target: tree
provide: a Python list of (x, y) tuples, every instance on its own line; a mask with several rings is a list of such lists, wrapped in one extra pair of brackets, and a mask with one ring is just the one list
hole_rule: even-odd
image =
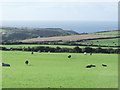
[(82, 49), (77, 46), (78, 47), (74, 47), (73, 49), (75, 52), (76, 53), (81, 53), (82, 51)]
[(101, 47), (97, 47), (99, 48), (96, 48), (95, 52), (98, 53), (102, 53), (102, 49), (103, 50)]
[(87, 48), (86, 46), (83, 50), (83, 52), (85, 52), (89, 53), (94, 51), (93, 48), (87, 46)]

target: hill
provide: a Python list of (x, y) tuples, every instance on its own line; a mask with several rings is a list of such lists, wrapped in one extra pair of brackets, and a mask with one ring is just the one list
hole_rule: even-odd
[(45, 41), (72, 41), (85, 40), (90, 40), (94, 39), (92, 40), (99, 39), (107, 39), (114, 38), (119, 36), (119, 32), (118, 34), (119, 30), (118, 31), (116, 30), (114, 31), (113, 29), (113, 31), (99, 32), (100, 33), (96, 32), (98, 33), (93, 33), (85, 34), (75, 35), (61, 36), (54, 37), (42, 38), (35, 38), (24, 40), (22, 41), (25, 42), (32, 42)]
[(0, 35), (2, 35), (2, 40), (21, 40), (35, 38), (47, 37), (60, 36), (73, 35), (78, 34), (78, 33), (74, 31), (64, 30), (60, 28), (31, 28), (25, 27), (27, 28), (23, 27), (25, 28), (11, 27), (1, 27), (0, 30)]
[(110, 30), (108, 31), (97, 32), (93, 34), (102, 35), (120, 35), (120, 30)]

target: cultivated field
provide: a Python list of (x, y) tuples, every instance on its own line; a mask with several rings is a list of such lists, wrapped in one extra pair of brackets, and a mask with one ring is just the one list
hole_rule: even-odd
[(61, 41), (59, 40), (66, 41), (73, 41), (87, 39), (91, 39), (102, 38), (106, 38), (115, 37), (118, 35), (100, 35), (90, 34), (86, 34), (84, 35), (76, 35), (62, 36), (51, 37), (41, 38), (34, 38), (30, 39), (22, 40), (22, 42), (32, 42), (45, 41)]
[[(72, 58), (67, 58), (68, 55), (70, 55), (70, 53), (39, 53), (37, 52), (32, 55), (31, 56), (31, 52), (13, 51), (2, 51), (2, 60), (4, 63), (8, 63), (11, 64), (11, 67), (3, 67), (3, 73), (2, 71), (3, 76), (3, 80), (2, 82), (3, 88), (117, 88), (118, 86), (118, 55), (116, 54), (101, 54), (85, 55), (78, 53), (72, 53), (71, 52)], [(85, 68), (86, 64), (87, 66), (89, 64), (94, 64), (97, 66), (95, 67), (89, 68)], [(28, 66), (24, 63), (27, 58), (30, 62), (30, 65)], [(104, 64), (102, 63), (109, 65), (106, 67), (102, 67), (101, 64)]]
[(90, 39), (103, 38), (107, 38), (119, 36), (120, 30), (112, 30), (110, 31), (102, 32), (96, 33), (98, 32), (94, 33), (90, 33), (86, 34), (75, 35), (61, 36), (52, 37), (40, 38), (34, 38), (30, 39), (22, 40), (22, 42), (32, 42), (45, 41), (60, 41), (58, 40), (67, 41), (73, 41), (86, 39)]

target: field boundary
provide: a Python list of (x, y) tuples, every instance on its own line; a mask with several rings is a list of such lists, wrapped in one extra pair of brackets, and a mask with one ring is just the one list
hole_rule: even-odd
[(117, 88), (2, 88), (2, 90), (120, 90)]

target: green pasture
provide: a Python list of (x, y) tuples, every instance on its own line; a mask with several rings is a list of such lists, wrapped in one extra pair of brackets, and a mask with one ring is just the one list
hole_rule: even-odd
[[(87, 45), (91, 45), (92, 43), (93, 45), (105, 45), (105, 46), (119, 46), (118, 40), (120, 40), (120, 38), (113, 38), (113, 39), (98, 39), (98, 40), (87, 40), (88, 41), (82, 42), (82, 44), (87, 44)], [(80, 43), (81, 43), (81, 42)]]
[[(117, 88), (118, 86), (118, 55), (116, 54), (98, 54), (88, 55), (90, 54), (85, 55), (78, 53), (40, 53), (36, 52), (32, 55), (31, 56), (31, 52), (16, 51), (1, 51), (2, 53), (2, 62), (7, 63), (11, 65), (11, 67), (2, 67), (2, 76), (3, 74), (2, 80), (3, 78), (2, 84), (3, 88)], [(85, 68), (86, 64), (87, 66), (88, 64), (92, 64), (96, 65), (96, 67), (90, 68)], [(30, 63), (28, 66), (24, 63), (26, 59), (28, 59)], [(104, 64), (102, 63), (109, 65), (106, 67), (102, 67), (101, 64)], [(68, 55), (72, 55), (72, 58), (67, 58)]]
[(116, 35), (120, 34), (120, 31), (107, 31), (109, 32), (104, 32), (96, 33), (94, 34), (101, 35)]
[(7, 30), (1, 29), (0, 28), (0, 32), (7, 32)]
[(62, 45), (39, 45), (35, 44), (37, 45), (31, 44), (32, 45), (28, 44), (30, 45), (26, 44), (22, 44), (20, 45), (0, 45), (1, 46), (8, 48), (14, 48), (12, 47), (17, 48), (22, 48), (26, 47), (24, 48), (31, 47), (44, 46), (48, 47), (52, 47), (57, 48), (55, 47), (68, 48), (74, 48), (76, 46), (72, 46)]
[[(41, 46), (50, 47), (57, 48), (55, 47), (66, 48), (73, 48), (77, 46), (62, 45), (39, 45), (35, 44), (37, 45), (29, 44), (30, 45), (25, 44), (21, 44), (19, 45), (0, 45), (0, 46), (8, 48), (22, 48), (26, 47), (24, 48), (32, 47), (36, 47)], [(101, 47), (101, 48), (105, 49), (112, 48), (110, 47), (109, 47)], [(78, 46), (81, 48), (85, 48), (87, 46)], [(92, 48), (97, 48), (99, 47), (89, 46)], [(113, 48), (113, 49), (117, 49), (117, 47), (112, 47)]]

